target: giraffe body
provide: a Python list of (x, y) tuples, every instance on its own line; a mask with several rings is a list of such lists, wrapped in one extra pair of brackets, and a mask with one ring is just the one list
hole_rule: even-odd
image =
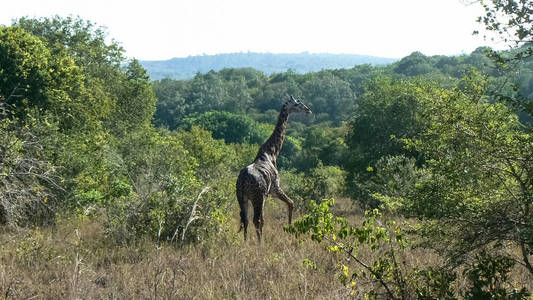
[(292, 212), (294, 208), (294, 203), (283, 191), (280, 186), (279, 173), (277, 167), (277, 158), (280, 152), (285, 136), (286, 127), (289, 114), (295, 112), (302, 112), (311, 113), (311, 110), (300, 101), (291, 96), (283, 106), (280, 113), (276, 127), (268, 140), (261, 146), (253, 163), (241, 170), (236, 183), (236, 192), (240, 208), (241, 228), (244, 228), (244, 237), (245, 241), (247, 237), (248, 217), (248, 202), (251, 202), (254, 211), (253, 222), (255, 227), (259, 242), (261, 241), (262, 233), (262, 228), (264, 224), (263, 213), (264, 202), (269, 194), (285, 202), (288, 206), (288, 219), (289, 225), (292, 221)]

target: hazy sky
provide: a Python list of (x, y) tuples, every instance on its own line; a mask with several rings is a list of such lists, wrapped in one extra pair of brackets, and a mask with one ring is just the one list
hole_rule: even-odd
[(106, 0), (16, 0), (2, 2), (0, 13), (0, 24), (9, 25), (12, 19), (24, 16), (36, 17), (51, 16), (57, 14), (62, 16), (77, 15), (106, 27), (110, 36), (122, 44), (128, 56), (144, 60), (166, 59), (193, 55), (240, 52), (296, 53), (306, 51), (313, 53), (348, 53), (400, 58), (416, 50), (428, 55), (442, 54), (447, 55), (467, 53), (482, 45), (489, 45), (501, 48), (503, 45), (492, 45), (480, 36), (472, 36), (472, 31), (481, 27), (474, 21), (482, 12), (479, 5), (466, 5), (460, 0), (325, 0), (321, 1), (307, 0), (167, 0), (138, 1)]

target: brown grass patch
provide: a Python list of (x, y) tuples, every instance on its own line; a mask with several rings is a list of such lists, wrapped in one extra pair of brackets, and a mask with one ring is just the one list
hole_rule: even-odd
[[(209, 240), (181, 249), (169, 244), (158, 245), (150, 240), (140, 240), (134, 245), (119, 245), (107, 239), (100, 224), (94, 221), (62, 221), (53, 227), (0, 232), (0, 297), (10, 299), (217, 299), (343, 299), (349, 297), (349, 292), (336, 279), (339, 269), (337, 263), (342, 258), (324, 250), (323, 246), (312, 242), (303, 243), (281, 230), (286, 223), (286, 207), (277, 200), (268, 200), (265, 211), (264, 243), (258, 246), (253, 228), (249, 232), (249, 240), (245, 243), (238, 231), (237, 211), (228, 232), (221, 232)], [(408, 254), (407, 263), (422, 266), (437, 262), (441, 259), (428, 251), (419, 249)], [(340, 213), (355, 221), (360, 218), (346, 201), (341, 201), (338, 208)], [(307, 257), (316, 263), (317, 269), (310, 268), (302, 263)], [(517, 283), (523, 283), (527, 276), (520, 273), (512, 275)], [(363, 257), (372, 253), (360, 253)]]

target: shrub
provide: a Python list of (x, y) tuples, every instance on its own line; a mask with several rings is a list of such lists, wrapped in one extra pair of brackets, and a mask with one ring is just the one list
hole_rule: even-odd
[(225, 224), (226, 220), (221, 213), (230, 209), (234, 202), (234, 178), (227, 176), (235, 170), (235, 161), (238, 161), (235, 147), (213, 139), (210, 133), (194, 126), (190, 132), (171, 133), (164, 131), (150, 131), (133, 134), (121, 142), (125, 148), (122, 157), (116, 158), (116, 163), (120, 166), (119, 170), (129, 182), (115, 179), (111, 183), (110, 193), (114, 196), (105, 207), (107, 233), (117, 241), (127, 243), (132, 242), (145, 235), (160, 241), (177, 241), (181, 243), (197, 241), (216, 232)]
[[(0, 225), (6, 224), (16, 226), (53, 223), (55, 214), (55, 204), (63, 190), (59, 184), (62, 178), (56, 173), (57, 167), (45, 158), (43, 136), (39, 136), (40, 130), (46, 130), (46, 126), (34, 120), (29, 120), (25, 126), (17, 126), (15, 121), (7, 119), (4, 115), (0, 114), (1, 121), (0, 126)], [(0, 95), (0, 112), (3, 108), (4, 100)]]
[(388, 156), (380, 158), (374, 167), (367, 167), (367, 174), (356, 176), (354, 182), (354, 190), (357, 196), (356, 200), (365, 206), (371, 208), (376, 208), (380, 207), (395, 211), (399, 211), (405, 214), (412, 214), (411, 210), (415, 210), (415, 204), (406, 202), (416, 197), (417, 188), (424, 179), (430, 176), (424, 169), (416, 167), (416, 160), (402, 155), (396, 156)]
[[(466, 299), (526, 299), (530, 295), (525, 286), (519, 290), (510, 283), (508, 274), (514, 265), (514, 259), (505, 256), (482, 253), (475, 258), (471, 264), (463, 263), (466, 280), (470, 286), (469, 291), (459, 291), (452, 289), (458, 277), (456, 273), (445, 266), (437, 265), (430, 265), (420, 270), (409, 262), (406, 255), (413, 245), (402, 227), (393, 221), (385, 221), (378, 210), (367, 211), (361, 224), (350, 224), (347, 219), (335, 216), (330, 209), (334, 203), (334, 199), (328, 199), (319, 204), (311, 203), (309, 213), (296, 220), (293, 225), (285, 227), (285, 231), (294, 235), (305, 243), (305, 237), (309, 237), (313, 242), (325, 244), (325, 248), (339, 265), (338, 279), (354, 296), (358, 293), (364, 293), (364, 298), (377, 299), (458, 299), (463, 292)], [(313, 261), (306, 259), (304, 263), (317, 267)], [(370, 256), (360, 255), (369, 252), (375, 254)]]
[(310, 202), (319, 201), (328, 197), (342, 196), (345, 192), (345, 186), (346, 172), (337, 166), (319, 166), (310, 170), (308, 174), (304, 173), (296, 173), (293, 171), (286, 171), (282, 170), (280, 174), (282, 178), (282, 185), (286, 186), (286, 191), (289, 197), (295, 201), (296, 207), (303, 211), (307, 211), (310, 207)]

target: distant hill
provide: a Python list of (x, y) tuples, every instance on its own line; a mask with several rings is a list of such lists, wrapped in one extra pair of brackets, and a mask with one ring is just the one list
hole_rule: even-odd
[(225, 68), (240, 68), (251, 67), (267, 74), (278, 73), (284, 72), (290, 69), (297, 73), (303, 73), (319, 71), (325, 69), (330, 69), (351, 68), (356, 65), (365, 64), (377, 65), (384, 64), (388, 64), (396, 61), (399, 59), (376, 57), (372, 56), (348, 54), (312, 54), (304, 52), (297, 54), (246, 53), (240, 53), (194, 56), (157, 61), (139, 61), (146, 68), (152, 80), (158, 80), (163, 78), (184, 79), (190, 79), (197, 73), (206, 73), (211, 70), (218, 71)]

